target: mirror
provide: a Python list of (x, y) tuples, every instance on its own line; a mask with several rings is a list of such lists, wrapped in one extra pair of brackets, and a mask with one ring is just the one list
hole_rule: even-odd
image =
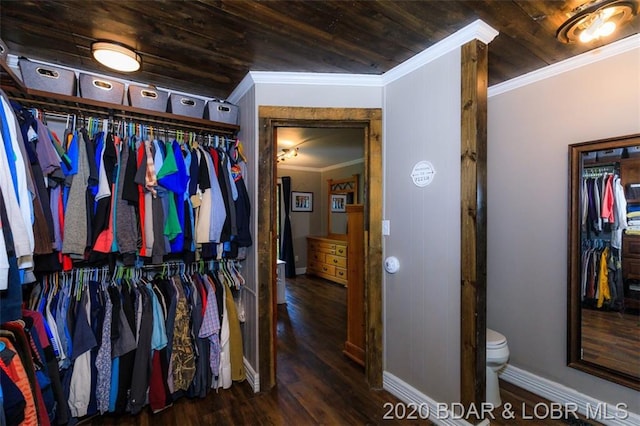
[(569, 255), (568, 298), (568, 365), (619, 384), (640, 390), (640, 335), (637, 328), (640, 318), (640, 134), (569, 145), (570, 173)]
[(328, 179), (327, 228), (329, 237), (337, 239), (346, 239), (347, 231), (347, 225), (346, 204), (358, 204), (358, 185), (359, 175), (354, 173), (351, 177), (343, 179)]

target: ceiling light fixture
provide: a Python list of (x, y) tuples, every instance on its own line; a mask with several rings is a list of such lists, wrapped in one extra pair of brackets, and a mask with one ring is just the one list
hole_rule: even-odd
[(617, 29), (632, 19), (637, 14), (637, 2), (633, 0), (595, 0), (584, 4), (576, 8), (572, 12), (572, 16), (563, 23), (558, 29), (556, 35), (557, 39), (565, 43), (572, 43), (579, 41), (583, 43), (587, 43), (611, 35)]
[(277, 162), (282, 162), (286, 160), (286, 159), (290, 159), (296, 157), (298, 154), (298, 149), (297, 147), (292, 149), (284, 148), (281, 152), (277, 154)]
[(133, 72), (139, 70), (141, 65), (141, 57), (132, 49), (119, 43), (103, 41), (99, 41), (92, 43), (91, 48), (92, 54), (95, 59), (102, 64), (112, 69), (123, 72)]

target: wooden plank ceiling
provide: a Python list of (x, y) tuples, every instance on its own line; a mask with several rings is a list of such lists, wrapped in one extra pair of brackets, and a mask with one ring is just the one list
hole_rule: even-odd
[[(630, 35), (640, 32), (640, 20), (636, 19), (611, 39), (586, 45), (567, 45), (556, 41), (555, 32), (571, 10), (584, 1), (538, 1), (516, 0), (490, 1), (257, 1), (232, 0), (167, 1), (2, 1), (0, 5), (0, 36), (8, 46), (10, 53), (190, 93), (223, 98), (227, 97), (249, 71), (278, 71), (382, 74), (477, 19), (482, 19), (501, 33), (489, 46), (489, 84), (493, 85)], [(143, 60), (142, 71), (129, 75), (112, 73), (91, 60), (89, 45), (97, 39), (114, 40), (131, 46), (139, 52)]]

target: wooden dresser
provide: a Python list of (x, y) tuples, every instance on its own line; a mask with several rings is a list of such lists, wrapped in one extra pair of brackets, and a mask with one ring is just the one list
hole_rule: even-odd
[[(634, 309), (640, 309), (640, 235), (628, 234), (624, 233), (622, 243), (622, 273), (624, 292), (624, 307)], [(620, 159), (620, 172), (621, 182), (627, 193), (627, 206), (636, 206), (640, 205), (640, 198), (635, 198), (631, 197), (627, 190), (627, 184), (640, 183), (640, 158), (634, 158)]]
[(348, 262), (347, 245), (346, 241), (330, 239), (325, 237), (307, 236), (307, 263), (306, 274), (315, 275), (340, 284), (347, 285), (347, 268)]

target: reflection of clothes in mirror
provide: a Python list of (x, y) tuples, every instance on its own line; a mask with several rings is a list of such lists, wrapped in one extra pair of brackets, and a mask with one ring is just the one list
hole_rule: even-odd
[(581, 290), (580, 295), (583, 307), (588, 307), (601, 309), (618, 310), (622, 309), (623, 303), (623, 288), (620, 250), (608, 246), (609, 242), (601, 239), (595, 239), (590, 241), (591, 246), (584, 247), (582, 257)]

